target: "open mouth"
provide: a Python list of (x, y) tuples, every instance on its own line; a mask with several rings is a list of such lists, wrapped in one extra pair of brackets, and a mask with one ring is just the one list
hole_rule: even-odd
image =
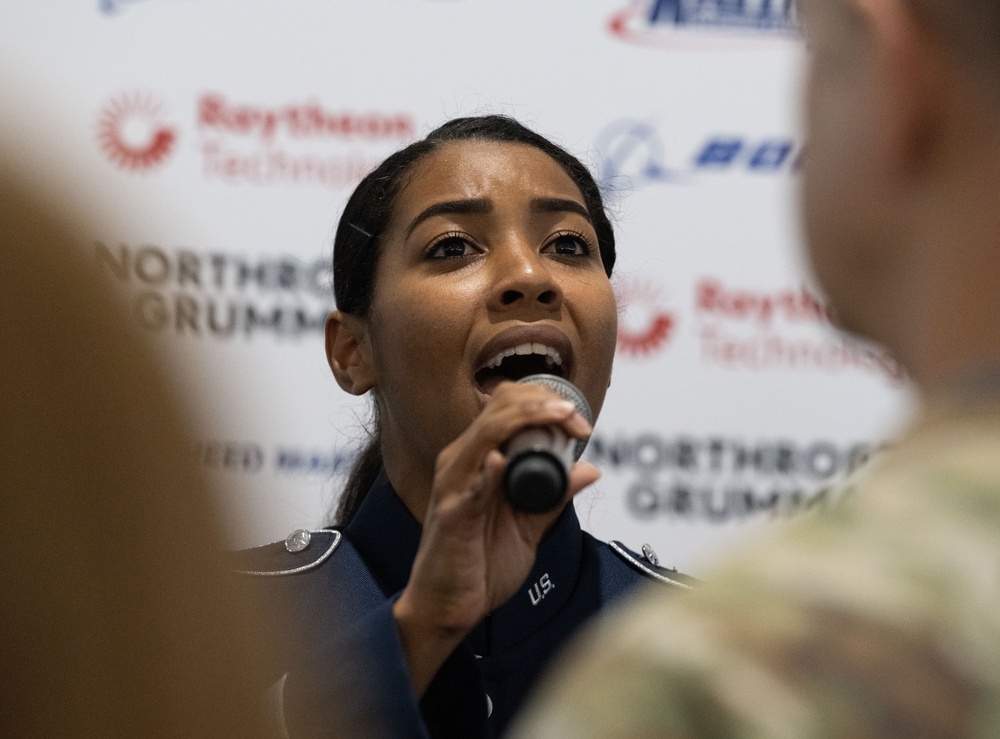
[(498, 384), (504, 381), (518, 381), (530, 375), (544, 373), (566, 378), (567, 368), (559, 351), (552, 347), (541, 343), (531, 342), (504, 349), (493, 356), (475, 373), (475, 380), (485, 394), (492, 395)]

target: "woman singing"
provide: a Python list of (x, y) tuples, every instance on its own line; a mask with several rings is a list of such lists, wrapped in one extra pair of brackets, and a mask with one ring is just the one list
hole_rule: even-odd
[(646, 578), (685, 588), (685, 578), (615, 544), (603, 544), (581, 530), (571, 499), (600, 476), (595, 466), (580, 461), (571, 467), (564, 501), (549, 513), (531, 514), (514, 510), (503, 495), (504, 443), (527, 427), (555, 427), (576, 440), (589, 437), (592, 425), (570, 403), (543, 385), (514, 382), (536, 372), (558, 375), (582, 390), (596, 418), (609, 385), (616, 342), (617, 305), (609, 278), (615, 261), (614, 234), (592, 175), (574, 156), (508, 117), (486, 116), (453, 120), (384, 161), (357, 186), (341, 217), (334, 245), (334, 289), (338, 310), (327, 319), (326, 355), (339, 386), (353, 395), (371, 395), (376, 426), (350, 477), (331, 530), (294, 533), (287, 541), (240, 553), (240, 568), (258, 575), (265, 598), (285, 611), (299, 651), (282, 664), (284, 717), (291, 737), (332, 735), (346, 713), (376, 716), (380, 731), (392, 736), (499, 736), (558, 647), (591, 615)]

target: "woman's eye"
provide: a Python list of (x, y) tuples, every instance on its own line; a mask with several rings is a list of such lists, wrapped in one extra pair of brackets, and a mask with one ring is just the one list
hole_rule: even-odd
[(587, 256), (590, 252), (590, 246), (585, 240), (578, 236), (572, 235), (563, 235), (558, 237), (551, 242), (551, 249), (555, 254), (565, 256)]
[(463, 238), (457, 237), (449, 237), (440, 241), (434, 246), (429, 254), (429, 258), (452, 258), (468, 256), (476, 252), (470, 243)]

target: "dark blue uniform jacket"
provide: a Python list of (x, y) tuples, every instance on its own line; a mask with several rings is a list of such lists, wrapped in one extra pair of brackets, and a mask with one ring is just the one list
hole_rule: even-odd
[(254, 577), (252, 585), (270, 612), (279, 650), (273, 677), (284, 677), (281, 689), (285, 725), (291, 738), (350, 735), (345, 726), (364, 724), (364, 735), (398, 737), (499, 737), (556, 651), (587, 618), (640, 583), (651, 579), (683, 590), (691, 578), (654, 566), (655, 556), (636, 555), (615, 542), (606, 545), (581, 530), (573, 505), (569, 505), (539, 547), (534, 568), (521, 589), (473, 630), (442, 667), (421, 701), (411, 686), (391, 606), (407, 583), (422, 530), (383, 475), (372, 488), (351, 523), (342, 531), (334, 529), (312, 532), (308, 546), (300, 552), (282, 542), (237, 553), (237, 569)]

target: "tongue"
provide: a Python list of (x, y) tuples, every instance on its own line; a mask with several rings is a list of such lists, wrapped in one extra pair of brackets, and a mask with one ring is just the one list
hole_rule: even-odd
[(501, 382), (510, 380), (499, 374), (490, 373), (483, 377), (479, 378), (479, 383), (480, 387), (485, 394), (491, 396), (494, 392), (496, 388)]
[(533, 353), (521, 356), (517, 354), (504, 358), (499, 366), (491, 368), (482, 368), (476, 373), (475, 377), (482, 391), (488, 395), (492, 395), (499, 383), (505, 381), (517, 381), (526, 376), (547, 372), (559, 374), (558, 368), (554, 364), (550, 357)]

